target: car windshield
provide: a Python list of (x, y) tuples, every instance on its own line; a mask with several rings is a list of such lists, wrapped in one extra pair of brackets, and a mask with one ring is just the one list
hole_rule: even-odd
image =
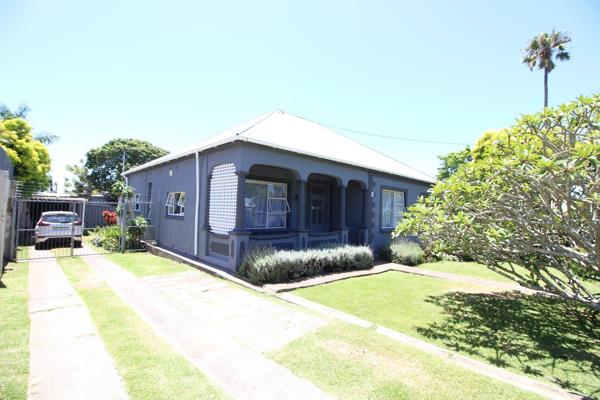
[(76, 220), (76, 216), (72, 214), (61, 214), (57, 215), (47, 215), (43, 217), (43, 221), (50, 223), (71, 223), (75, 221)]

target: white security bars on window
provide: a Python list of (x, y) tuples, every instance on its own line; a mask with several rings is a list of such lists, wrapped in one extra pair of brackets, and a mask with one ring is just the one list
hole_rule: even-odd
[(281, 229), (286, 227), (286, 216), (290, 209), (287, 199), (287, 184), (255, 180), (246, 180), (245, 185), (245, 224), (246, 228), (255, 229)]
[(215, 166), (212, 171), (209, 195), (209, 219), (210, 231), (217, 234), (227, 234), (235, 228), (237, 185), (237, 176), (235, 173), (235, 166), (232, 162)]

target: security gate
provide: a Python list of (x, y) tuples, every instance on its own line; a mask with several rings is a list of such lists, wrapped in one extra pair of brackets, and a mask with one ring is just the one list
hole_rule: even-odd
[[(141, 196), (135, 196), (133, 200), (119, 202), (91, 201), (81, 198), (55, 197), (34, 197), (28, 198), (15, 198), (14, 241), (18, 261), (46, 258), (105, 254), (124, 251), (135, 251), (144, 250), (144, 241), (153, 240), (152, 235), (154, 231), (146, 216), (150, 214), (151, 204), (141, 201)], [(119, 218), (123, 213), (128, 218)]]

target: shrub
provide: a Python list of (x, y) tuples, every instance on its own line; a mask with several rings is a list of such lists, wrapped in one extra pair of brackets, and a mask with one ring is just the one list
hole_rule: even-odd
[(128, 227), (127, 226), (128, 240), (136, 242), (141, 238), (142, 238), (148, 225), (148, 221), (144, 218), (139, 216), (130, 221)]
[(109, 226), (103, 227), (96, 230), (96, 235), (93, 239), (92, 242), (95, 246), (100, 247), (108, 251), (115, 252), (120, 250), (120, 235), (121, 237), (120, 227), (116, 225), (111, 225)]
[(105, 225), (113, 225), (117, 223), (117, 216), (116, 212), (112, 211), (104, 210), (102, 213), (103, 218)]
[(373, 264), (373, 252), (368, 246), (353, 246), (347, 245), (301, 250), (278, 250), (271, 247), (256, 247), (249, 250), (246, 254), (240, 266), (238, 273), (242, 276), (248, 278), (251, 282), (257, 284), (286, 282), (295, 279), (327, 273), (371, 268)]
[[(92, 241), (93, 244), (106, 250), (112, 252), (120, 251), (121, 227), (115, 224), (103, 227), (96, 230), (96, 235)], [(136, 249), (140, 248), (140, 240), (143, 236), (148, 224), (147, 220), (142, 217), (137, 217), (130, 222), (126, 229), (127, 237), (126, 249)]]
[(390, 253), (390, 257), (391, 261), (397, 263), (405, 265), (412, 266), (417, 265), (423, 262), (424, 256), (424, 251), (418, 243), (410, 241), (405, 240), (401, 240), (393, 243), (389, 245)]

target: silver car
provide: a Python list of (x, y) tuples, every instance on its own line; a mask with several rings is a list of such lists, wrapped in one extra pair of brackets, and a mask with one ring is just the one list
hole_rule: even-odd
[(77, 213), (62, 211), (51, 211), (42, 213), (42, 214), (35, 227), (35, 249), (41, 249), (44, 244), (56, 239), (73, 239), (75, 247), (81, 247), (82, 242), (83, 230), (82, 223)]

